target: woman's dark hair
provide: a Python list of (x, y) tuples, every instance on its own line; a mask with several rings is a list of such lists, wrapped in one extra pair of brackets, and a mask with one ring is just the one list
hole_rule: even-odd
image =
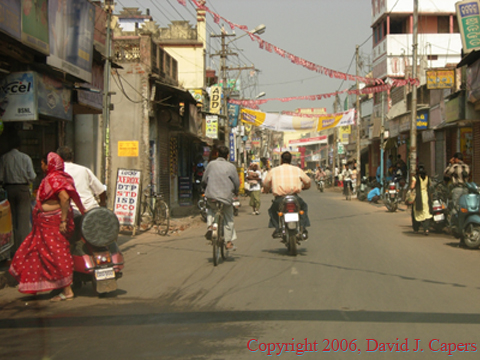
[(419, 164), (417, 170), (418, 174), (423, 178), (421, 179), (425, 179), (426, 175), (427, 175), (426, 170), (424, 164)]
[(48, 164), (48, 156), (49, 152), (48, 152), (44, 154), (43, 154), (40, 159), (42, 161), (46, 164)]

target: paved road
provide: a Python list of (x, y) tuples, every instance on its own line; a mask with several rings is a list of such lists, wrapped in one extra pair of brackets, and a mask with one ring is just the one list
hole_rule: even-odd
[(88, 285), (79, 291), (74, 301), (53, 304), (47, 301), (49, 294), (38, 298), (25, 297), (12, 289), (0, 290), (0, 359), (264, 359), (269, 353), (292, 359), (299, 355), (311, 358), (422, 359), (448, 358), (477, 359), (480, 342), (480, 301), (479, 252), (457, 248), (455, 240), (447, 235), (413, 235), (406, 210), (390, 214), (382, 207), (356, 201), (347, 202), (338, 192), (319, 193), (312, 189), (303, 194), (309, 205), (312, 224), (309, 241), (300, 247), (298, 257), (289, 257), (284, 246), (270, 237), (272, 230), (266, 227), (269, 196), (262, 195), (263, 208), (260, 216), (250, 215), (246, 199), (236, 221), (239, 238), (238, 249), (229, 260), (213, 268), (211, 246), (205, 245), (203, 226), (193, 226), (182, 233), (164, 238), (148, 234), (126, 241), (121, 245), (126, 257), (125, 276), (119, 282), (120, 289), (113, 297), (97, 299)]

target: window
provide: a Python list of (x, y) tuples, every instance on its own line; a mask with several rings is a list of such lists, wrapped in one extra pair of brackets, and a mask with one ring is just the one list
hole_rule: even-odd
[(437, 30), (439, 34), (442, 33), (449, 33), (450, 31), (450, 16), (438, 16), (438, 20), (437, 24), (438, 30)]

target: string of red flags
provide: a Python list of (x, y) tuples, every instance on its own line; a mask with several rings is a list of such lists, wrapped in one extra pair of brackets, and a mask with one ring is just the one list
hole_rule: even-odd
[[(219, 24), (222, 21), (230, 26), (233, 31), (236, 28), (246, 32), (248, 34), (252, 41), (257, 41), (260, 48), (271, 53), (275, 53), (280, 56), (291, 61), (294, 64), (302, 66), (307, 69), (322, 74), (331, 78), (335, 78), (343, 80), (353, 81), (357, 80), (366, 84), (373, 85), (381, 85), (385, 83), (382, 79), (365, 77), (353, 75), (337, 71), (324, 67), (290, 53), (272, 44), (265, 41), (257, 35), (250, 32), (247, 26), (234, 23), (214, 12), (205, 5), (205, 1), (189, 0), (194, 3), (196, 7), (209, 13), (213, 16), (215, 24)], [(181, 5), (186, 6), (186, 0), (177, 0)], [(419, 81), (416, 79), (411, 79), (414, 81)]]

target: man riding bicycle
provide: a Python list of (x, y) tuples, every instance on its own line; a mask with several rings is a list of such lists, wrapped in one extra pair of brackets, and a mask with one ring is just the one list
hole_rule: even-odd
[[(226, 146), (222, 145), (218, 149), (218, 158), (209, 162), (203, 175), (202, 180), (202, 185), (205, 189), (205, 195), (207, 199), (218, 201), (224, 204), (223, 211), (225, 221), (224, 230), (225, 240), (227, 249), (234, 249), (233, 241), (237, 238), (234, 226), (233, 196), (238, 194), (240, 183), (236, 167), (227, 160), (229, 154), (229, 150)], [(207, 232), (204, 236), (210, 241), (212, 237), (212, 226), (214, 215), (214, 209), (207, 205)]]

